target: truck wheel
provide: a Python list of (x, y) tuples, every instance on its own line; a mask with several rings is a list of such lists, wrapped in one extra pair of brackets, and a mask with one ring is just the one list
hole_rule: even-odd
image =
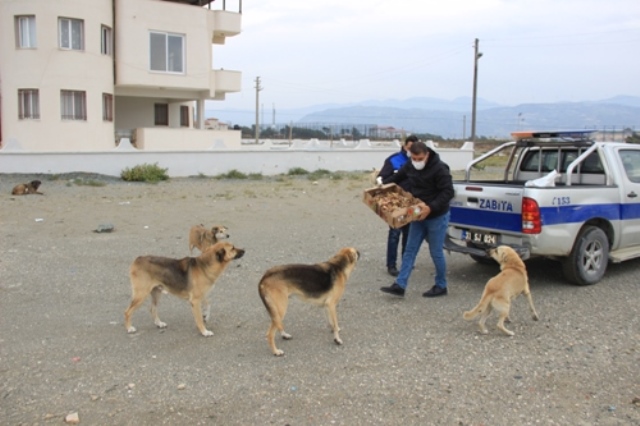
[(565, 278), (572, 283), (578, 285), (591, 285), (596, 283), (601, 280), (606, 270), (608, 264), (609, 248), (609, 242), (607, 237), (603, 230), (597, 227), (589, 226), (584, 229), (579, 235), (570, 254), (563, 262), (563, 270)]

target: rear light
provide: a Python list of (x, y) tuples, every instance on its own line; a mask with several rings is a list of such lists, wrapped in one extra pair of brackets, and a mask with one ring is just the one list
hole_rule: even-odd
[(523, 197), (522, 204), (522, 233), (527, 234), (540, 234), (542, 225), (541, 220), (541, 216), (539, 207), (536, 201), (530, 198)]

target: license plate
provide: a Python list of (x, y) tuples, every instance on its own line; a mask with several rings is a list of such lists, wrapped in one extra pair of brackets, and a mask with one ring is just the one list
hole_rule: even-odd
[(498, 236), (494, 234), (490, 234), (486, 233), (478, 232), (463, 230), (462, 233), (462, 239), (466, 241), (472, 242), (478, 244), (484, 244), (494, 246), (496, 246), (498, 242)]

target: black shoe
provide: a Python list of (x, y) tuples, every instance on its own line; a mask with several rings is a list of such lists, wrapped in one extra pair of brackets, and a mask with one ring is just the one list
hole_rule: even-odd
[(433, 287), (422, 295), (424, 297), (430, 298), (434, 297), (443, 296), (447, 295), (448, 291), (446, 287), (445, 288), (439, 287), (434, 285)]
[(405, 289), (401, 287), (396, 283), (394, 282), (391, 286), (387, 287), (382, 287), (379, 289), (383, 292), (397, 296), (402, 297), (404, 297), (405, 291)]
[(394, 266), (390, 266), (389, 268), (388, 266), (388, 272), (391, 276), (396, 277), (400, 274), (399, 273), (398, 269)]

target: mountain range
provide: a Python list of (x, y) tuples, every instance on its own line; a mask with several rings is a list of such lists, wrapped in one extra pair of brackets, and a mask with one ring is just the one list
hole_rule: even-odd
[[(277, 111), (261, 111), (261, 125), (278, 125), (291, 124), (300, 126), (361, 125), (391, 127), (404, 130), (409, 133), (427, 133), (439, 135), (446, 138), (458, 138), (469, 137), (471, 132), (471, 98), (463, 97), (452, 100), (424, 97), (415, 97), (402, 100), (391, 99), (383, 100), (372, 100), (349, 104), (323, 104), (302, 108)], [(640, 97), (626, 96), (618, 96), (596, 101), (544, 103), (527, 103), (514, 106), (507, 106), (484, 99), (477, 99), (476, 124), (476, 136), (506, 138), (512, 131), (528, 129), (575, 129), (620, 130), (624, 128), (640, 129)], [(255, 111), (237, 110), (207, 109), (206, 116), (217, 118), (222, 121), (249, 127), (255, 123)]]

